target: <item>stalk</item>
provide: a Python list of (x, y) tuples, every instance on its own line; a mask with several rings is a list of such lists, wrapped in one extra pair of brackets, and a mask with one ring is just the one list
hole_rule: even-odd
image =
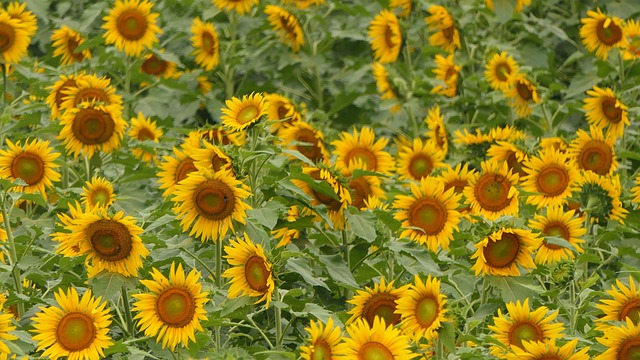
[[(4, 197), (2, 204), (2, 213), (4, 226), (7, 237), (6, 245), (8, 245), (8, 249), (10, 264), (12, 267), (12, 277), (14, 282), (15, 290), (18, 295), (22, 295), (22, 290), (21, 275), (20, 270), (17, 265), (18, 262), (16, 249), (8, 212), (6, 206), (6, 197)], [(25, 309), (24, 305), (20, 300), (17, 304), (18, 319), (23, 317)]]

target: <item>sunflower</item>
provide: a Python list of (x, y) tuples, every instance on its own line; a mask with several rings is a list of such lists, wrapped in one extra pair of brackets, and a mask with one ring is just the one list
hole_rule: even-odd
[(89, 209), (96, 207), (101, 207), (108, 208), (115, 202), (115, 196), (112, 184), (104, 178), (94, 176), (91, 180), (86, 182), (86, 187), (83, 187), (82, 201), (85, 207)]
[(388, 10), (384, 9), (372, 20), (369, 26), (368, 31), (371, 47), (374, 53), (374, 59), (381, 63), (392, 63), (396, 61), (399, 55), (402, 44), (402, 36), (399, 21), (395, 14)]
[[(516, 347), (524, 350), (524, 341), (546, 341), (558, 339), (565, 335), (561, 333), (564, 329), (563, 323), (551, 323), (558, 316), (558, 311), (548, 314), (549, 310), (546, 306), (542, 306), (530, 312), (529, 301), (528, 297), (522, 304), (518, 300), (516, 303), (510, 302), (506, 304), (508, 317), (504, 316), (499, 308), (498, 311), (498, 316), (493, 318), (494, 324), (487, 327), (494, 332), (493, 337), (508, 349)], [(504, 349), (496, 345), (491, 345), (491, 354), (500, 358), (504, 358)]]
[(75, 75), (75, 74), (69, 75), (61, 75), (58, 81), (48, 89), (52, 90), (47, 97), (46, 101), (49, 106), (51, 110), (51, 119), (59, 118), (62, 105), (67, 92), (76, 87), (77, 84), (76, 79), (80, 77), (84, 76), (84, 74)]
[(189, 173), (199, 170), (195, 165), (195, 161), (192, 156), (193, 151), (191, 146), (186, 146), (181, 149), (179, 148), (173, 147), (174, 156), (163, 156), (164, 161), (158, 165), (161, 171), (156, 175), (159, 177), (160, 189), (165, 189), (162, 196), (166, 198), (174, 194), (176, 185), (186, 178)]
[(436, 68), (432, 72), (436, 75), (436, 79), (440, 80), (445, 85), (437, 85), (432, 88), (431, 92), (449, 97), (455, 97), (457, 93), (457, 85), (459, 74), (461, 67), (454, 62), (454, 54), (453, 53), (445, 57), (437, 53), (435, 57)]
[[(300, 230), (292, 228), (288, 228), (287, 225), (280, 228), (277, 228), (271, 231), (272, 236), (276, 239), (280, 239), (276, 247), (279, 248), (288, 245), (293, 239), (297, 239), (300, 235)], [(286, 222), (291, 223), (297, 221), (301, 216), (299, 208), (297, 205), (292, 205), (294, 206), (289, 207), (287, 211)]]
[(620, 101), (610, 88), (601, 88), (594, 86), (592, 90), (588, 90), (587, 93), (590, 97), (585, 98), (585, 103), (584, 108), (589, 124), (601, 128), (608, 126), (608, 133), (612, 133), (619, 138), (623, 135), (625, 126), (629, 126), (630, 122), (628, 116), (627, 106)]
[(393, 281), (386, 283), (384, 277), (381, 277), (379, 284), (375, 284), (373, 288), (365, 287), (365, 291), (360, 290), (347, 302), (356, 306), (348, 312), (351, 316), (347, 323), (348, 324), (360, 319), (364, 319), (372, 327), (374, 323), (374, 319), (378, 317), (384, 320), (385, 325), (392, 326), (400, 323), (400, 315), (396, 313), (396, 302), (409, 288), (408, 284), (399, 288), (394, 288)]
[(555, 339), (544, 342), (540, 341), (522, 341), (523, 348), (517, 347), (512, 347), (512, 353), (506, 355), (506, 360), (546, 360), (550, 359), (559, 360), (588, 360), (591, 358), (588, 354), (589, 347), (588, 346), (575, 353), (575, 349), (579, 339), (575, 339), (568, 342), (561, 347), (557, 347), (555, 343)]
[(400, 10), (398, 16), (402, 17), (403, 18), (407, 18), (411, 14), (412, 8), (412, 0), (390, 0), (389, 3), (389, 9), (394, 10), (398, 9)]
[(29, 37), (32, 37), (37, 31), (37, 19), (35, 15), (30, 11), (26, 9), (26, 2), (22, 3), (15, 1), (8, 4), (6, 11), (12, 19), (18, 20), (19, 24), (21, 25), (22, 29), (26, 31)]
[(243, 239), (230, 240), (230, 246), (225, 246), (225, 258), (232, 267), (227, 270), (221, 275), (226, 278), (231, 278), (231, 283), (228, 293), (228, 298), (236, 298), (242, 295), (247, 295), (253, 297), (260, 297), (255, 303), (266, 301), (265, 307), (268, 308), (275, 288), (272, 271), (272, 266), (264, 254), (264, 250), (260, 244), (254, 244), (245, 232)]
[(140, 66), (140, 72), (159, 78), (166, 79), (179, 77), (179, 74), (177, 70), (177, 64), (171, 61), (166, 60), (157, 55), (151, 52), (145, 59)]
[(583, 43), (589, 52), (595, 52), (597, 57), (603, 60), (607, 59), (609, 51), (615, 47), (620, 48), (624, 48), (628, 45), (628, 41), (624, 34), (624, 28), (623, 20), (617, 17), (610, 17), (604, 14), (597, 7), (597, 12), (591, 10), (587, 11), (587, 18), (581, 18), (582, 25), (579, 32)]
[(138, 320), (137, 324), (140, 330), (144, 332), (145, 336), (155, 337), (157, 342), (162, 342), (162, 348), (168, 347), (173, 351), (180, 342), (187, 348), (189, 340), (195, 343), (195, 331), (205, 331), (199, 322), (208, 320), (204, 306), (207, 301), (208, 292), (202, 292), (202, 285), (200, 281), (200, 272), (194, 269), (187, 275), (183, 269), (182, 264), (176, 264), (172, 262), (168, 278), (155, 268), (151, 271), (152, 280), (143, 280), (139, 282), (147, 288), (149, 292), (132, 295), (137, 300), (133, 305), (132, 311), (138, 312), (133, 320)]
[(115, 89), (110, 83), (110, 79), (106, 77), (99, 78), (96, 74), (84, 74), (79, 76), (74, 77), (75, 84), (71, 86), (67, 86), (63, 89), (61, 89), (62, 93), (61, 99), (62, 101), (59, 105), (59, 110), (64, 110), (78, 108), (84, 102), (94, 102), (100, 105), (112, 105), (112, 109), (120, 115), (122, 107), (123, 101), (121, 96), (115, 93)]
[(511, 76), (518, 74), (519, 70), (519, 67), (513, 57), (505, 52), (501, 52), (500, 54), (496, 53), (492, 55), (485, 67), (484, 75), (489, 84), (493, 89), (505, 92), (509, 90), (510, 81), (509, 81)]
[(297, 122), (302, 121), (302, 113), (297, 110), (296, 107), (291, 100), (281, 95), (273, 93), (264, 94), (267, 107), (267, 118), (271, 123), (269, 129), (271, 133), (278, 133)]
[(635, 179), (634, 185), (631, 189), (632, 200), (630, 201), (640, 204), (640, 174), (638, 174)]
[(75, 288), (70, 288), (65, 292), (62, 288), (54, 295), (58, 306), (40, 307), (40, 311), (31, 319), (34, 323), (33, 340), (38, 342), (37, 352), (44, 350), (42, 356), (55, 360), (62, 357), (70, 359), (88, 359), (95, 360), (105, 357), (104, 350), (114, 344), (108, 333), (111, 322), (110, 310), (107, 306), (107, 302), (102, 302), (101, 297), (95, 298), (90, 289), (85, 291), (81, 298)]
[(222, 113), (224, 114), (221, 118), (223, 125), (233, 131), (241, 131), (246, 129), (253, 124), (258, 122), (262, 116), (266, 114), (267, 110), (267, 105), (262, 93), (252, 93), (249, 95), (244, 95), (241, 100), (235, 97), (225, 102), (226, 107), (221, 109)]
[(53, 55), (54, 57), (61, 56), (61, 61), (62, 65), (68, 65), (77, 62), (81, 62), (85, 59), (91, 59), (91, 53), (89, 49), (85, 49), (79, 52), (75, 51), (79, 46), (83, 44), (85, 40), (80, 33), (64, 25), (61, 28), (57, 29), (52, 33), (51, 38), (52, 44), (55, 48)]
[(537, 91), (535, 84), (530, 81), (525, 74), (519, 73), (511, 76), (509, 79), (509, 87), (505, 94), (509, 100), (511, 108), (514, 108), (517, 114), (521, 118), (526, 118), (531, 114), (532, 110), (530, 106), (531, 102), (536, 103), (536, 104), (542, 102)]
[(603, 353), (593, 358), (593, 360), (635, 360), (640, 350), (640, 325), (634, 323), (632, 319), (627, 317), (622, 325), (618, 326), (613, 326), (608, 329), (606, 335), (600, 338), (597, 338), (598, 342), (607, 347), (608, 349)]
[(605, 225), (608, 220), (616, 220), (622, 224), (629, 211), (623, 208), (620, 200), (621, 190), (620, 179), (618, 175), (606, 176), (601, 176), (589, 171), (583, 171), (576, 185), (577, 190), (574, 193), (574, 197), (578, 202), (582, 211), (588, 211), (594, 221)]
[(449, 147), (449, 135), (446, 124), (445, 124), (443, 115), (441, 113), (439, 104), (429, 110), (428, 113), (424, 120), (427, 125), (429, 129), (426, 134), (429, 139), (434, 142), (437, 148), (441, 150), (446, 157)]
[(317, 164), (329, 160), (330, 156), (324, 145), (324, 137), (321, 131), (316, 129), (311, 125), (303, 121), (299, 121), (294, 123), (290, 126), (280, 131), (279, 135), (288, 148), (299, 152), (313, 162)]
[(628, 19), (625, 24), (623, 28), (627, 38), (628, 43), (627, 47), (623, 50), (623, 60), (634, 60), (640, 57), (640, 22), (636, 21), (633, 19)]
[(415, 275), (414, 282), (410, 287), (397, 301), (396, 312), (401, 318), (401, 326), (403, 333), (408, 335), (413, 338), (416, 342), (423, 338), (430, 342), (438, 336), (437, 332), (443, 322), (447, 320), (445, 316), (447, 309), (443, 306), (447, 303), (446, 296), (440, 293), (440, 281), (431, 275), (423, 282), (418, 275)]
[[(531, 0), (516, 0), (515, 9), (514, 7), (514, 12), (518, 13), (522, 10), (523, 6), (527, 6), (531, 4)], [(485, 2), (487, 6), (490, 10), (494, 11), (494, 5), (493, 0), (485, 0)]]
[(494, 161), (483, 161), (481, 164), (482, 172), (469, 179), (469, 184), (464, 190), (464, 196), (471, 207), (473, 215), (480, 215), (490, 220), (495, 220), (504, 215), (517, 215), (519, 208), (518, 196), (519, 192), (515, 186), (518, 182), (518, 175), (509, 170), (506, 161), (501, 164)]
[(154, 4), (146, 0), (117, 0), (114, 6), (110, 11), (108, 15), (103, 18), (105, 24), (101, 27), (107, 31), (103, 36), (107, 45), (114, 44), (118, 50), (124, 51), (127, 56), (136, 57), (140, 56), (144, 49), (151, 49), (158, 40), (157, 35), (163, 32), (157, 25), (156, 21), (159, 16), (159, 13), (150, 13)]
[(352, 173), (354, 169), (362, 169), (385, 174), (390, 174), (394, 167), (394, 161), (390, 154), (384, 150), (389, 140), (385, 138), (375, 140), (375, 135), (372, 129), (368, 127), (362, 127), (360, 132), (354, 128), (353, 135), (347, 132), (341, 132), (339, 140), (336, 140), (331, 143), (335, 148), (334, 152), (337, 156), (335, 167), (342, 170), (343, 175), (348, 175)]
[(11, 351), (4, 341), (10, 341), (19, 339), (15, 335), (8, 333), (15, 330), (16, 330), (16, 326), (12, 323), (13, 318), (14, 318), (13, 314), (0, 311), (0, 356), (10, 354)]
[(217, 32), (215, 26), (210, 22), (204, 22), (198, 17), (193, 20), (191, 31), (192, 35), (191, 40), (192, 44), (195, 49), (192, 54), (196, 56), (195, 61), (199, 65), (208, 71), (211, 70), (218, 65), (219, 59), (219, 51), (220, 45)]
[(325, 0), (282, 0), (281, 2), (284, 4), (294, 4), (296, 8), (301, 9), (305, 9), (313, 5), (321, 5), (325, 3)]
[(450, 53), (454, 53), (456, 49), (461, 49), (461, 44), (459, 32), (455, 25), (454, 20), (450, 13), (443, 6), (437, 5), (431, 5), (428, 10), (431, 15), (424, 19), (428, 26), (429, 30), (437, 30), (434, 34), (430, 35), (429, 40), (431, 46), (439, 47)]
[(219, 123), (216, 127), (204, 129), (200, 129), (189, 132), (185, 139), (185, 143), (192, 147), (201, 148), (205, 142), (217, 145), (228, 145), (241, 146), (246, 143), (246, 134), (243, 132), (232, 132), (221, 125)]
[(629, 287), (625, 286), (620, 280), (616, 280), (617, 289), (613, 284), (610, 289), (605, 292), (612, 298), (600, 300), (600, 303), (595, 306), (603, 312), (606, 315), (596, 320), (597, 324), (595, 328), (608, 334), (613, 322), (622, 321), (629, 319), (635, 324), (640, 324), (640, 289), (630, 275), (629, 277)]
[(569, 146), (569, 154), (571, 158), (575, 160), (577, 167), (584, 170), (593, 172), (599, 175), (610, 175), (617, 169), (618, 164), (614, 150), (614, 145), (616, 140), (614, 134), (608, 133), (604, 137), (602, 129), (594, 126), (590, 126), (590, 133), (580, 129), (576, 132), (577, 138), (572, 141)]
[(27, 139), (22, 147), (19, 140), (15, 144), (7, 138), (6, 141), (9, 149), (5, 150), (0, 150), (0, 178), (8, 179), (13, 181), (19, 178), (23, 180), (26, 184), (25, 186), (15, 186), (11, 189), (17, 192), (32, 193), (39, 192), (46, 201), (47, 197), (45, 189), (53, 186), (52, 182), (58, 182), (61, 178), (60, 174), (55, 170), (60, 165), (53, 163), (60, 155), (49, 146), (49, 141), (41, 141), (34, 138), (30, 143)]
[(27, 53), (27, 49), (31, 40), (29, 33), (22, 25), (19, 19), (12, 18), (6, 11), (0, 11), (0, 38), (2, 41), (0, 44), (0, 61), (5, 64), (17, 64), (21, 59)]
[(121, 116), (121, 111), (117, 106), (111, 105), (96, 105), (93, 103), (86, 102), (81, 104), (78, 108), (73, 108), (66, 110), (60, 122), (63, 127), (57, 139), (64, 142), (67, 153), (76, 157), (81, 154), (85, 154), (90, 158), (98, 151), (109, 153), (120, 147), (120, 143), (123, 137), (127, 123)]
[(526, 150), (523, 150), (521, 145), (516, 145), (516, 143), (505, 141), (497, 141), (489, 147), (486, 154), (489, 160), (500, 162), (506, 162), (511, 171), (519, 175), (519, 180), (522, 181), (527, 174), (525, 170), (525, 162), (529, 161), (530, 157)]
[(548, 148), (543, 150), (536, 156), (530, 158), (524, 162), (524, 170), (527, 174), (522, 180), (522, 190), (532, 193), (525, 199), (528, 204), (536, 205), (538, 209), (544, 208), (553, 205), (560, 205), (564, 204), (575, 188), (575, 184), (579, 176), (578, 170), (570, 159), (568, 154), (559, 151), (552, 148)]
[(539, 248), (542, 241), (538, 234), (535, 234), (528, 230), (508, 228), (504, 228), (492, 233), (482, 240), (474, 245), (477, 249), (470, 259), (477, 259), (475, 264), (470, 269), (475, 271), (475, 275), (514, 276), (520, 276), (518, 265), (526, 269), (535, 269), (536, 267), (532, 257), (534, 251)]
[(561, 152), (566, 152), (567, 148), (568, 148), (568, 144), (563, 138), (557, 137), (546, 137), (540, 139), (538, 146), (539, 149), (552, 148)]
[(339, 327), (334, 325), (333, 318), (329, 317), (325, 326), (321, 321), (316, 322), (311, 319), (309, 327), (304, 328), (310, 336), (309, 344), (300, 347), (301, 354), (301, 358), (305, 360), (314, 360), (318, 359), (329, 360), (338, 360), (345, 350), (345, 345), (342, 341), (342, 333)]
[[(145, 117), (140, 111), (136, 117), (131, 118), (131, 127), (128, 132), (129, 136), (140, 141), (145, 141), (149, 140), (159, 144), (159, 139), (163, 134), (163, 130), (158, 129), (155, 121), (151, 121), (151, 117)], [(149, 165), (152, 161), (156, 161), (155, 148), (151, 151), (140, 148), (133, 148), (131, 152), (135, 158), (140, 159)]]
[(360, 176), (354, 178), (352, 177), (349, 182), (349, 187), (352, 200), (352, 205), (361, 210), (369, 208), (370, 209), (374, 209), (367, 205), (370, 198), (385, 199), (385, 193), (382, 189), (380, 179), (376, 176)]
[[(586, 234), (586, 230), (583, 226), (583, 220), (578, 217), (574, 218), (575, 211), (571, 210), (565, 211), (562, 206), (554, 205), (550, 205), (547, 209), (545, 216), (536, 214), (534, 219), (529, 221), (529, 228), (541, 231), (543, 235), (548, 236), (561, 237), (574, 247), (577, 252), (582, 253), (583, 249), (579, 245), (585, 241), (579, 238)], [(543, 240), (535, 255), (535, 264), (554, 264), (564, 260), (574, 259), (574, 255), (571, 249), (556, 245)]]
[(214, 5), (221, 10), (228, 11), (232, 11), (232, 10), (236, 11), (239, 15), (243, 15), (248, 13), (254, 5), (258, 4), (260, 0), (213, 0)]
[[(377, 91), (381, 95), (381, 99), (386, 100), (393, 99), (397, 99), (397, 96), (389, 80), (389, 76), (387, 71), (385, 67), (382, 63), (378, 62), (371, 63), (371, 65), (374, 78), (376, 82)], [(396, 112), (400, 110), (400, 105), (396, 104), (390, 108), (390, 112)]]
[(429, 140), (425, 141), (416, 137), (411, 145), (402, 145), (398, 150), (398, 158), (396, 170), (400, 179), (409, 179), (418, 181), (427, 177), (436, 169), (444, 166), (444, 161), (445, 154), (437, 148), (435, 143)]
[(285, 44), (292, 48), (293, 52), (298, 52), (303, 44), (304, 46), (304, 37), (302, 28), (297, 18), (292, 14), (286, 10), (276, 5), (267, 5), (264, 12), (268, 17), (269, 22), (272, 28), (275, 32), (279, 32)]
[(197, 169), (213, 170), (215, 172), (223, 170), (228, 170), (233, 175), (232, 161), (230, 157), (225, 154), (222, 149), (217, 146), (207, 142), (205, 142), (203, 148), (196, 148), (192, 150), (193, 154), (194, 164)]
[(347, 327), (348, 338), (345, 338), (345, 342), (344, 359), (389, 359), (408, 360), (419, 355), (412, 352), (410, 348), (408, 336), (402, 334), (400, 330), (386, 324), (382, 318), (376, 317), (372, 325), (363, 319), (359, 319)]
[(469, 185), (469, 180), (475, 176), (475, 169), (469, 169), (469, 164), (465, 163), (458, 163), (454, 169), (450, 166), (446, 165), (444, 170), (437, 176), (443, 183), (445, 192), (453, 187), (455, 193), (463, 196), (464, 188)]
[(223, 169), (216, 171), (209, 169), (202, 169), (191, 174), (185, 180), (178, 183), (175, 188), (174, 201), (175, 205), (174, 209), (185, 233), (191, 228), (189, 234), (201, 238), (202, 242), (209, 240), (220, 241), (224, 238), (230, 228), (234, 232), (233, 220), (245, 224), (246, 210), (252, 209), (243, 200), (251, 196), (251, 189), (232, 175), (228, 169)]

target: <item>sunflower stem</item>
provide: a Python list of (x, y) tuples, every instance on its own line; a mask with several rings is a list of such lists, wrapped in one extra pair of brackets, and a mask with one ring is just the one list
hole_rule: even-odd
[(127, 330), (131, 336), (134, 336), (135, 332), (134, 324), (132, 315), (129, 303), (128, 294), (126, 286), (123, 286), (121, 291), (121, 295), (125, 314), (125, 318), (126, 324), (128, 330)]
[(215, 273), (215, 277), (216, 285), (220, 290), (222, 287), (222, 259), (223, 243), (222, 239), (219, 239), (216, 243), (216, 260), (215, 267), (216, 265)]
[(3, 84), (2, 97), (2, 113), (3, 115), (6, 108), (6, 100), (7, 84), (7, 80), (6, 73), (7, 71), (5, 62), (4, 64), (3, 62), (2, 67)]
[(481, 298), (481, 305), (484, 305), (486, 302), (488, 293), (487, 288), (486, 279), (487, 278), (483, 277), (482, 287)]
[(443, 358), (443, 351), (444, 353), (443, 344), (440, 336), (439, 335), (436, 341), (435, 352), (435, 358), (438, 360), (444, 359)]
[(618, 51), (619, 58), (618, 56), (619, 62), (619, 70), (620, 84), (622, 88), (622, 83), (624, 82), (625, 78), (625, 72), (624, 61), (622, 51)]
[(128, 101), (125, 101), (124, 106), (123, 112), (123, 116), (127, 121), (130, 116), (129, 111), (130, 113), (130, 100), (132, 100), (130, 96), (131, 94), (131, 86), (132, 70), (131, 72), (132, 66), (132, 61), (130, 57), (126, 55), (126, 59), (125, 88), (125, 93), (128, 98)]
[(408, 103), (406, 107), (407, 116), (408, 116), (413, 129), (413, 138), (415, 138), (419, 137), (419, 126), (417, 120), (414, 115), (413, 110), (413, 109), (410, 103)]
[(87, 175), (86, 181), (90, 181), (91, 179), (91, 173), (90, 160), (87, 154), (86, 155), (85, 153), (84, 158), (86, 173), (86, 177)]
[(248, 316), (246, 318), (251, 324), (253, 329), (254, 329), (259, 332), (259, 333), (264, 340), (266, 341), (269, 346), (270, 349), (274, 349), (274, 346), (261, 328), (257, 325), (253, 319)]
[[(6, 193), (4, 193), (2, 200), (2, 213), (4, 226), (7, 236), (7, 240), (5, 243), (8, 247), (9, 257), (12, 268), (12, 275), (14, 282), (15, 290), (18, 295), (22, 294), (21, 274), (20, 270), (17, 266), (17, 253), (15, 245), (10, 222), (6, 204)], [(18, 318), (22, 318), (24, 314), (24, 305), (21, 301), (17, 303), (17, 308)]]
[(570, 281), (570, 309), (569, 307), (570, 315), (570, 328), (573, 334), (576, 330), (577, 320), (576, 295), (575, 280)]
[(198, 257), (193, 253), (187, 249), (183, 247), (178, 248), (182, 251), (183, 251), (193, 258), (195, 260), (208, 271), (211, 276), (215, 276), (216, 272), (215, 272), (211, 269)]
[[(282, 323), (282, 319), (281, 308), (277, 305), (274, 306), (275, 314), (275, 322), (276, 338), (276, 342), (275, 340), (276, 348), (280, 346), (283, 340)], [(280, 303), (280, 294), (277, 288), (276, 290), (276, 301)]]

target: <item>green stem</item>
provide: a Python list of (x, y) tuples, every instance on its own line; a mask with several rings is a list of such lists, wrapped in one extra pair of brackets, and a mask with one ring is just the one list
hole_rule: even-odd
[(85, 180), (90, 181), (91, 179), (91, 171), (90, 160), (87, 154), (85, 154), (84, 157), (85, 166), (87, 179)]
[[(4, 222), (5, 231), (7, 235), (7, 240), (5, 244), (8, 245), (10, 264), (12, 267), (12, 277), (14, 281), (15, 290), (17, 294), (22, 295), (22, 290), (21, 275), (20, 270), (17, 265), (18, 262), (17, 257), (17, 253), (14, 240), (11, 226), (9, 218), (9, 213), (6, 206), (6, 196), (3, 195), (2, 208), (3, 224)], [(17, 304), (18, 319), (24, 315), (24, 305), (20, 300)]]
[(266, 335), (262, 330), (255, 322), (253, 319), (247, 316), (247, 320), (251, 323), (253, 330), (254, 328), (257, 332), (258, 331), (262, 338), (266, 341), (269, 346), (270, 349), (274, 349), (274, 346)]
[[(282, 319), (281, 308), (278, 306), (274, 306), (275, 310), (275, 316), (276, 338), (276, 346), (279, 347), (282, 343), (283, 339), (282, 324)], [(278, 289), (275, 289), (276, 295), (276, 299), (279, 303), (280, 299), (280, 295)]]
[(135, 334), (135, 331), (133, 319), (129, 303), (128, 294), (126, 287), (127, 286), (123, 286), (121, 290), (121, 294), (124, 310), (126, 323), (129, 334), (132, 336)]
[(443, 344), (441, 339), (439, 335), (436, 341), (435, 352), (435, 358), (438, 360), (439, 360), (443, 359), (443, 355), (444, 351)]
[(577, 320), (576, 296), (576, 290), (575, 285), (576, 287), (575, 281), (577, 280), (572, 280), (570, 283), (570, 309), (569, 307), (570, 315), (570, 328), (573, 334), (576, 330)]
[(126, 55), (126, 62), (125, 85), (125, 93), (128, 99), (125, 102), (123, 112), (123, 116), (125, 120), (129, 120), (130, 116), (130, 104), (133, 99), (130, 98), (132, 71), (132, 61), (130, 57)]
[(2, 113), (3, 115), (6, 108), (6, 103), (7, 83), (7, 79), (6, 74), (7, 70), (6, 68), (6, 64), (3, 63), (2, 66), (3, 85), (2, 98)]
[(619, 59), (619, 71), (620, 83), (621, 87), (625, 79), (625, 71), (623, 55), (622, 51), (618, 51)]
[(541, 107), (547, 126), (546, 133), (549, 134), (554, 135), (552, 119), (550, 118), (549, 117), (544, 104), (543, 102), (541, 105)]
[[(221, 238), (216, 241), (216, 252), (215, 267), (216, 265), (215, 276), (216, 286), (219, 291), (222, 287), (222, 260), (223, 242)], [(221, 326), (215, 326), (215, 338), (216, 348), (219, 349), (221, 348)]]
[(187, 249), (183, 247), (180, 247), (180, 250), (185, 252), (193, 258), (202, 266), (208, 271), (211, 276), (215, 276), (216, 272), (215, 272), (206, 265), (208, 264), (205, 263), (198, 257), (193, 253)]
[(418, 122), (415, 116), (414, 117), (413, 109), (410, 103), (407, 103), (406, 107), (407, 115), (408, 116), (413, 129), (413, 138), (415, 138), (419, 137), (419, 127)]
[(481, 301), (481, 305), (485, 304), (487, 300), (488, 293), (487, 289), (486, 278), (483, 278), (482, 286)]

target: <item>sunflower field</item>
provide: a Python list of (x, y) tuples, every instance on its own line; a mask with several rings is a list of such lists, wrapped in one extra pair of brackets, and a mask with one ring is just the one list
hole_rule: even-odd
[(0, 359), (236, 359), (375, 360), (408, 359), (640, 360), (640, 105), (640, 1), (636, 0), (108, 0), (15, 0), (0, 2), (0, 66), (2, 73), (0, 128)]

